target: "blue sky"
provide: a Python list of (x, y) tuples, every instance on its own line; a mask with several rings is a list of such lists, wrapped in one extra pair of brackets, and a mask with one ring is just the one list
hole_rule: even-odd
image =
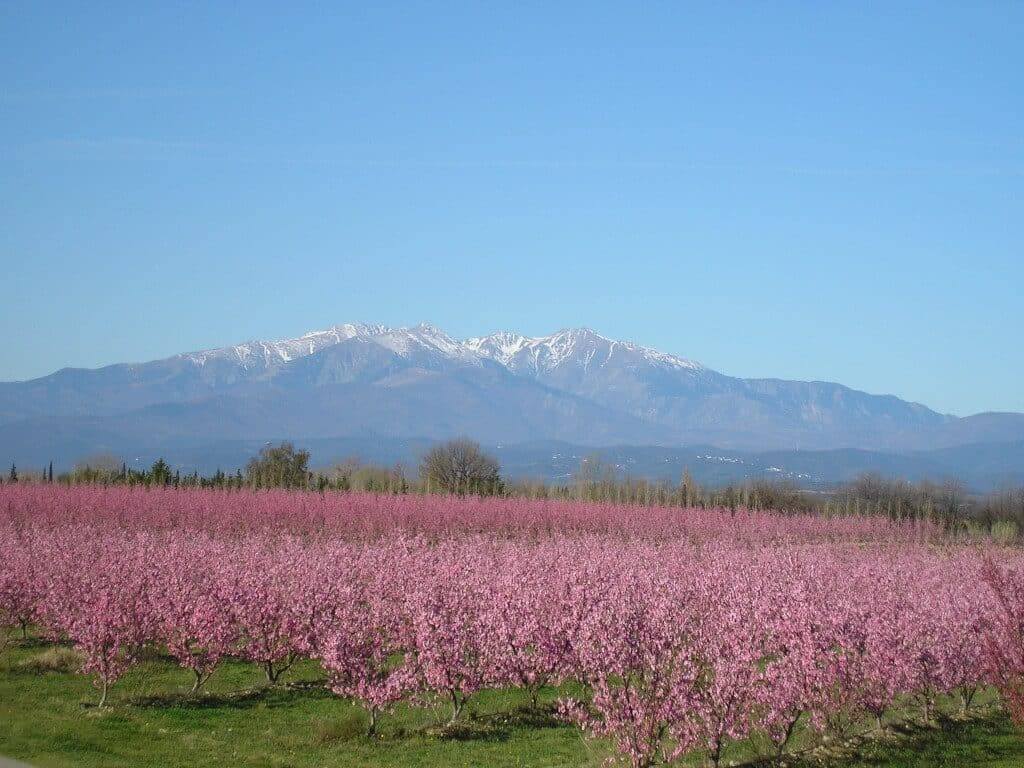
[(577, 325), (675, 352), (735, 375), (834, 380), (872, 392), (894, 393), (951, 413), (1024, 409), (1024, 203), (1024, 4), (822, 4), (371, 3), (295, 6), (284, 16), (271, 4), (91, 4), (3, 3), (0, 17), (0, 380), (30, 378), (63, 367), (141, 360), (253, 338), (279, 338), (344, 321), (431, 322), (460, 337), (508, 328), (536, 335)]

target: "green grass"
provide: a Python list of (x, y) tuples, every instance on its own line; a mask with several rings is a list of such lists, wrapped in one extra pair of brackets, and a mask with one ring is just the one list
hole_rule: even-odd
[(965, 768), (982, 765), (988, 768), (1019, 768), (1024, 765), (1024, 735), (1015, 730), (1005, 715), (999, 714), (968, 722), (947, 721), (938, 729), (897, 728), (893, 737), (885, 741), (865, 744), (855, 757), (844, 764), (850, 768)]
[[(88, 679), (73, 672), (74, 656), (68, 651), (29, 641), (8, 649), (0, 659), (0, 754), (41, 766), (131, 767), (238, 766), (272, 768), (393, 766), (435, 768), (465, 766), (600, 766), (609, 753), (607, 744), (584, 739), (579, 731), (542, 714), (531, 714), (520, 691), (485, 691), (473, 697), (463, 725), (450, 733), (438, 727), (446, 715), (443, 709), (403, 707), (383, 718), (378, 737), (365, 737), (366, 716), (361, 709), (323, 689), (320, 668), (309, 662), (292, 671), (287, 687), (266, 688), (254, 666), (231, 660), (218, 669), (201, 698), (187, 698), (191, 677), (165, 658), (153, 657), (134, 669), (111, 690), (110, 706), (99, 711), (94, 705), (99, 695)], [(850, 768), (921, 768), (973, 766), (1012, 768), (1024, 767), (1024, 740), (1000, 713), (969, 723), (946, 722), (941, 729), (905, 729), (884, 742), (867, 742), (852, 758), (819, 760), (817, 765), (841, 765)], [(758, 755), (755, 745), (739, 744), (727, 756), (732, 761), (749, 761)]]
[(526, 697), (518, 691), (484, 691), (471, 699), (464, 727), (444, 735), (436, 735), (446, 713), (441, 709), (403, 707), (382, 719), (378, 738), (364, 737), (367, 718), (360, 708), (327, 692), (318, 682), (323, 673), (310, 662), (290, 671), (287, 687), (263, 687), (262, 673), (249, 664), (228, 660), (209, 681), (205, 697), (189, 700), (190, 676), (166, 659), (149, 659), (112, 687), (109, 707), (97, 711), (98, 692), (86, 677), (65, 670), (50, 671), (55, 654), (43, 645), (10, 648), (0, 660), (0, 754), (43, 766), (161, 766), (247, 766), (267, 768), (318, 766), (597, 766), (608, 753), (600, 745), (587, 744), (576, 729), (524, 712)]

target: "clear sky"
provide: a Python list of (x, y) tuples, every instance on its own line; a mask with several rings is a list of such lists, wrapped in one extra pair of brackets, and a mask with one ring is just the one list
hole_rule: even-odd
[(1024, 3), (663, 3), (367, 3), (310, 5), (195, 3), (152, 4), (3, 2), (0, 13), (0, 380), (32, 378), (63, 367), (143, 360), (255, 338), (281, 338), (339, 322), (432, 323), (460, 337), (509, 328), (534, 335), (580, 325), (693, 358), (727, 374), (830, 380), (919, 401), (948, 413), (1024, 409)]

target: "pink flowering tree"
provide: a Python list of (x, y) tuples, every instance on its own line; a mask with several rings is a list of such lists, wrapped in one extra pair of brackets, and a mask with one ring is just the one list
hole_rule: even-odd
[(517, 687), (535, 704), (544, 686), (579, 682), (580, 699), (561, 702), (561, 713), (593, 735), (607, 737), (624, 761), (638, 767), (674, 762), (697, 750), (720, 763), (729, 741), (765, 731), (781, 756), (800, 722), (819, 728), (886, 715), (895, 702), (919, 699), (930, 718), (939, 693), (959, 693), (966, 704), (989, 679), (999, 685), (1010, 708), (1024, 722), (1024, 569), (1020, 555), (1007, 550), (958, 546), (929, 525), (853, 517), (838, 520), (738, 510), (650, 508), (562, 501), (341, 494), (42, 486), (0, 487), (0, 621), (13, 630), (33, 624), (44, 637), (73, 642), (85, 655), (85, 668), (105, 693), (150, 643), (164, 645), (201, 687), (226, 654), (252, 660), (273, 684), (301, 657), (320, 660), (332, 690), (367, 707), (372, 727), (396, 701), (445, 700), (455, 721), (476, 691), (486, 687)]
[(239, 549), (230, 581), (225, 587), (227, 606), (238, 634), (238, 651), (241, 657), (258, 664), (263, 670), (268, 683), (274, 686), (301, 656), (302, 643), (295, 630), (297, 622), (293, 607), (293, 589), (295, 582), (290, 572), (290, 563), (267, 543), (248, 542)]
[(1009, 567), (1003, 567), (990, 561), (985, 564), (982, 574), (984, 581), (993, 594), (995, 609), (986, 627), (984, 647), (986, 667), (992, 683), (997, 686), (1011, 716), (1018, 725), (1024, 726), (1024, 567), (1019, 563)]
[(532, 551), (513, 546), (502, 549), (491, 569), (481, 620), (485, 665), (490, 685), (520, 688), (526, 692), (532, 708), (537, 710), (540, 692), (544, 687), (557, 682), (566, 674), (572, 664), (567, 658), (572, 640), (579, 625), (578, 610), (586, 606), (573, 604), (565, 580), (565, 570), (558, 567), (564, 548), (539, 547)]
[(400, 596), (390, 590), (395, 581), (387, 577), (395, 575), (382, 572), (374, 573), (354, 568), (348, 580), (340, 589), (337, 613), (318, 645), (318, 657), (329, 676), (329, 686), (334, 693), (354, 699), (366, 709), (369, 715), (368, 736), (376, 731), (380, 713), (388, 711), (416, 690), (419, 680), (410, 658), (411, 630)]
[(94, 676), (101, 693), (98, 706), (105, 706), (110, 687), (136, 662), (143, 647), (157, 637), (157, 622), (152, 611), (152, 591), (159, 578), (152, 547), (143, 535), (126, 538), (106, 532), (91, 537), (82, 537), (69, 548), (70, 539), (61, 542), (65, 552), (52, 551), (50, 564), (52, 581), (40, 613), (49, 626), (70, 640), (84, 655), (83, 672)]
[(941, 690), (959, 695), (962, 715), (967, 715), (978, 692), (986, 683), (985, 649), (986, 645), (985, 629), (987, 620), (997, 609), (989, 592), (978, 587), (982, 584), (981, 566), (973, 552), (969, 557), (961, 555), (946, 574), (960, 572), (960, 578), (950, 578), (947, 574), (944, 593), (939, 600), (943, 617), (938, 626), (940, 631), (934, 645), (934, 652), (942, 668)]
[(581, 628), (576, 652), (581, 676), (590, 685), (590, 701), (563, 700), (560, 713), (592, 735), (608, 738), (632, 768), (644, 768), (672, 761), (694, 746), (685, 728), (701, 673), (694, 655), (693, 638), (695, 626), (686, 603), (673, 599), (670, 583), (636, 574), (607, 590)]
[(488, 683), (482, 614), (486, 592), (484, 586), (486, 562), (475, 549), (444, 544), (431, 551), (417, 571), (409, 596), (409, 610), (415, 666), (424, 689), (450, 701), (451, 711), (448, 726), (456, 722), (470, 697)]
[(727, 740), (745, 739), (753, 726), (761, 690), (765, 684), (765, 671), (779, 651), (770, 642), (770, 631), (764, 620), (767, 611), (762, 601), (761, 581), (766, 575), (752, 563), (742, 563), (743, 552), (725, 554), (716, 552), (715, 558), (728, 557), (731, 563), (720, 571), (710, 572), (701, 581), (697, 600), (704, 606), (694, 643), (700, 676), (691, 701), (691, 710), (680, 729), (686, 741), (694, 743), (706, 750), (713, 766), (719, 766)]
[(201, 548), (191, 541), (184, 547), (177, 547), (168, 542), (167, 548), (160, 553), (162, 577), (155, 588), (153, 610), (157, 617), (159, 639), (181, 666), (193, 674), (192, 694), (198, 693), (217, 667), (223, 657), (232, 651), (237, 642), (237, 632), (232, 614), (227, 608), (229, 594), (226, 587), (231, 577), (230, 549), (217, 542), (203, 541)]
[(40, 555), (35, 550), (35, 536), (21, 534), (10, 528), (0, 529), (0, 623), (0, 627), (18, 627), (23, 638), (27, 637), (28, 626), (37, 619), (37, 613), (45, 587), (40, 578), (41, 570), (37, 559)]
[(759, 725), (774, 747), (776, 761), (782, 758), (803, 719), (816, 731), (823, 730), (828, 712), (829, 697), (836, 684), (836, 655), (838, 647), (835, 612), (828, 609), (830, 596), (834, 595), (835, 585), (831, 584), (829, 564), (822, 564), (819, 557), (811, 564), (802, 558), (782, 554), (779, 559), (776, 577), (767, 586), (770, 592), (762, 603), (761, 621), (769, 636), (762, 681), (755, 694)]

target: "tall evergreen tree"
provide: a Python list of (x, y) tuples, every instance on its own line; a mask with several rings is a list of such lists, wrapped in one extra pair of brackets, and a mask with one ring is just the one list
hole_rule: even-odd
[(150, 472), (150, 477), (153, 484), (162, 485), (168, 485), (172, 482), (173, 478), (170, 467), (163, 458), (159, 458), (152, 466)]

